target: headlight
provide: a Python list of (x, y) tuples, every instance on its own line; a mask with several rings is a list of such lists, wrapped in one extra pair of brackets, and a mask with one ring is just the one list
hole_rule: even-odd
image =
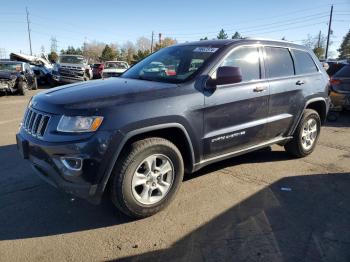
[(57, 131), (62, 132), (93, 132), (97, 130), (102, 123), (103, 119), (103, 117), (99, 116), (93, 116), (89, 117), (81, 116), (62, 116), (57, 127)]

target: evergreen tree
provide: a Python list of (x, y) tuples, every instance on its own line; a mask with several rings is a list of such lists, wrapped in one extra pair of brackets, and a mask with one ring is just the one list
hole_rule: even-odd
[(106, 45), (102, 52), (101, 59), (103, 61), (108, 61), (116, 59), (117, 55), (115, 51), (116, 50), (114, 50), (108, 45)]
[(234, 35), (233, 34), (232, 39), (242, 39), (242, 36), (241, 35), (237, 30)]
[(221, 29), (218, 35), (217, 34), (217, 39), (227, 39), (228, 37), (229, 36), (225, 33), (224, 29)]
[(344, 38), (339, 49), (338, 48), (339, 55), (339, 59), (350, 59), (350, 29), (349, 31)]

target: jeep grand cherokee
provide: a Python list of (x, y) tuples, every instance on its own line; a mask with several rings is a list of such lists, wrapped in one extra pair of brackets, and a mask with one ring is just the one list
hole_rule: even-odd
[(208, 164), (275, 144), (283, 145), (288, 153), (296, 157), (303, 157), (310, 154), (314, 149), (329, 107), (328, 88), (328, 77), (313, 53), (303, 46), (281, 41), (251, 39), (203, 41), (176, 45), (162, 49), (141, 61), (125, 72), (121, 77), (67, 85), (40, 93), (32, 98), (25, 113), (17, 139), (18, 147), (24, 158), (28, 159), (39, 175), (53, 185), (95, 203), (99, 202), (106, 187), (110, 187), (111, 198), (116, 207), (129, 216), (144, 217), (154, 214), (171, 202), (179, 188), (185, 172), (192, 173)]

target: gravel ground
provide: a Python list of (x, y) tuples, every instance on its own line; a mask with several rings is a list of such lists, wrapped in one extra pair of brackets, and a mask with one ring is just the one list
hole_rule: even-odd
[(121, 259), (128, 261), (302, 261), (350, 261), (350, 112), (344, 113), (337, 122), (329, 123), (323, 128), (317, 148), (311, 156), (301, 159), (291, 159), (281, 147), (277, 146), (211, 165), (192, 175), (187, 176), (175, 200), (167, 209), (152, 217), (135, 221), (124, 216), (115, 209), (106, 196), (101, 205), (95, 206), (78, 199), (74, 200), (37, 178), (26, 161), (22, 160), (16, 150), (15, 134), (30, 96), (38, 91), (30, 91), (26, 97), (14, 96), (1, 96), (0, 102), (0, 261), (111, 261)]

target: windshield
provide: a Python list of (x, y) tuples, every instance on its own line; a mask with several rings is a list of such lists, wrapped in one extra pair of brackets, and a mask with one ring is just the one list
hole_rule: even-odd
[(188, 45), (186, 46), (175, 46), (162, 49), (159, 51), (146, 58), (131, 68), (122, 75), (123, 78), (141, 79), (154, 81), (179, 83), (184, 82), (195, 75), (203, 66), (206, 61), (216, 52), (219, 50), (219, 47), (207, 46), (209, 47), (202, 46)]
[(22, 71), (22, 67), (21, 63), (0, 63), (0, 70), (5, 71)]
[(127, 65), (125, 63), (121, 62), (106, 62), (106, 66), (105, 66), (106, 68), (117, 69), (127, 69)]
[(85, 60), (84, 57), (76, 56), (61, 56), (59, 60), (60, 63), (64, 63), (77, 64), (84, 64)]

